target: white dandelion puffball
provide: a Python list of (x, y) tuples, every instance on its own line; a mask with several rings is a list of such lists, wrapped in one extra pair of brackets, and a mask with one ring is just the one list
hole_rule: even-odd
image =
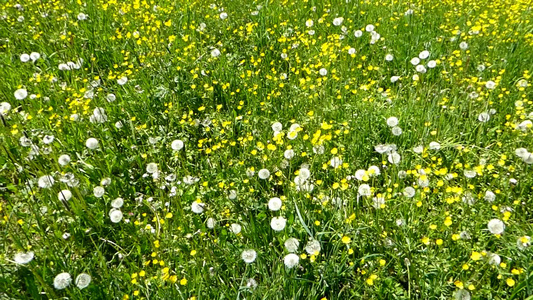
[(59, 155), (58, 162), (61, 166), (65, 166), (69, 164), (71, 160), (70, 156), (66, 154), (64, 154), (60, 156)]
[(286, 219), (280, 216), (281, 217), (273, 217), (271, 221), (271, 228), (275, 231), (281, 231), (285, 228), (286, 224)]
[(237, 191), (235, 190), (230, 190), (229, 193), (228, 198), (231, 200), (233, 200), (237, 198)]
[(463, 41), (463, 43), (462, 41), (459, 45), (459, 47), (461, 50), (465, 50), (468, 49), (468, 43), (467, 43)]
[(264, 180), (269, 178), (270, 177), (270, 173), (268, 169), (261, 169), (260, 171), (259, 169), (258, 176), (259, 178)]
[(398, 125), (399, 121), (397, 117), (391, 116), (393, 117), (389, 117), (386, 121), (387, 125), (390, 127), (394, 127)]
[(366, 175), (367, 177), (367, 171), (362, 169), (356, 171), (354, 176), (357, 180), (362, 181), (365, 177)]
[(205, 208), (205, 204), (201, 202), (195, 201), (191, 204), (191, 209), (194, 213), (199, 214), (203, 213)]
[(106, 100), (109, 102), (114, 102), (116, 100), (116, 96), (113, 94), (111, 93), (106, 96)]
[(312, 20), (307, 20), (305, 24), (307, 28), (308, 27), (312, 27), (314, 25), (314, 21)]
[(405, 187), (403, 191), (403, 195), (408, 198), (412, 198), (416, 194), (416, 190), (412, 187)]
[(364, 33), (360, 30), (356, 30), (354, 33), (354, 35), (356, 38), (360, 38), (363, 34)]
[(235, 234), (239, 234), (241, 232), (242, 228), (242, 226), (240, 224), (234, 223), (230, 225), (230, 231), (234, 233)]
[(289, 131), (288, 135), (287, 133), (287, 137), (289, 140), (293, 140), (297, 138), (298, 134), (298, 132), (296, 131)]
[(241, 257), (242, 258), (244, 262), (249, 264), (255, 261), (257, 256), (257, 254), (255, 250), (251, 249), (247, 249), (242, 252)]
[(496, 87), (496, 83), (493, 81), (487, 81), (485, 85), (486, 88), (489, 89), (494, 89)]
[(95, 138), (88, 138), (86, 142), (86, 147), (92, 150), (98, 148), (99, 144), (98, 140)]
[(58, 199), (62, 201), (67, 201), (71, 199), (72, 197), (72, 192), (69, 190), (63, 190), (58, 193)]
[(431, 60), (427, 63), (428, 68), (432, 68), (431, 69), (436, 67), (437, 63), (435, 62), (437, 61)]
[(121, 221), (123, 217), (123, 213), (119, 210), (114, 208), (109, 211), (109, 217), (111, 221), (111, 222), (115, 223), (119, 223)]
[(86, 288), (91, 282), (91, 277), (89, 274), (85, 273), (82, 273), (78, 275), (75, 280), (75, 285), (80, 289)]
[(429, 57), (430, 53), (429, 51), (425, 50), (421, 52), (420, 52), (418, 57), (421, 59), (427, 59)]
[(17, 100), (21, 100), (25, 99), (28, 95), (28, 93), (26, 89), (17, 89), (14, 93), (14, 95)]
[(491, 252), (488, 256), (488, 262), (490, 265), (497, 266), (501, 263), (501, 258), (498, 254), (492, 253)]
[(417, 57), (415, 57), (411, 59), (410, 62), (411, 64), (415, 66), (419, 65), (420, 61), (421, 60)]
[(422, 65), (417, 65), (415, 69), (416, 69), (416, 71), (423, 74), (427, 72), (427, 69)]
[(59, 274), (54, 278), (54, 282), (53, 283), (54, 287), (59, 290), (67, 288), (71, 283), (72, 281), (71, 275), (68, 273), (64, 272)]
[(326, 76), (328, 73), (327, 69), (323, 68), (322, 67), (319, 71), (319, 74), (322, 76)]
[(487, 226), (489, 230), (492, 234), (501, 234), (504, 232), (505, 228), (505, 224), (501, 220), (497, 219), (493, 219), (489, 221)]
[(124, 203), (124, 202), (123, 198), (119, 198), (121, 197), (115, 199), (111, 202), (111, 206), (114, 208), (118, 209), (122, 207)]
[(398, 164), (401, 160), (401, 156), (397, 152), (393, 152), (388, 155), (388, 161), (392, 164)]
[(430, 142), (429, 145), (429, 149), (432, 150), (440, 150), (441, 146), (438, 142)]
[(388, 54), (385, 56), (385, 60), (390, 62), (391, 61), (392, 61), (394, 57), (392, 56), (394, 55)]
[(471, 298), (470, 292), (465, 289), (458, 289), (454, 294), (454, 296), (455, 300), (470, 300)]
[(490, 119), (490, 114), (486, 112), (483, 112), (478, 115), (478, 121), (479, 121), (484, 123), (489, 121)]
[(83, 13), (79, 13), (77, 16), (77, 19), (80, 21), (86, 20), (87, 19), (87, 15)]
[(365, 30), (367, 32), (373, 32), (375, 30), (375, 26), (371, 24), (367, 24), (369, 25), (366, 25)]
[(356, 53), (356, 49), (355, 48), (351, 48), (349, 49), (348, 50), (348, 54), (353, 55)]
[(38, 178), (38, 186), (41, 188), (48, 188), (52, 187), (55, 181), (53, 177), (49, 175), (45, 175)]
[(531, 237), (529, 236), (522, 236), (517, 239), (517, 247), (521, 250), (523, 250), (528, 247), (531, 246)]
[(93, 193), (95, 197), (100, 198), (104, 195), (105, 191), (104, 187), (100, 186), (96, 186), (93, 190)]
[(171, 143), (171, 147), (174, 151), (178, 151), (181, 150), (184, 146), (184, 145), (183, 141), (178, 139), (179, 140), (175, 140)]
[(275, 198), (271, 198), (268, 203), (268, 208), (272, 211), (277, 211), (281, 209), (282, 203), (281, 199), (277, 197), (273, 197)]
[(30, 262), (34, 259), (34, 252), (30, 251), (31, 252), (19, 252), (14, 255), (14, 259), (15, 263), (20, 264), (26, 264)]
[(286, 255), (284, 258), (284, 263), (287, 268), (293, 268), (299, 264), (299, 256), (296, 254), (291, 253), (291, 254)]
[(396, 126), (391, 129), (392, 134), (396, 136), (400, 136), (403, 132), (403, 131), (400, 127)]
[(208, 218), (206, 224), (207, 222), (207, 226), (209, 229), (213, 229), (214, 228), (216, 224), (216, 220), (212, 218)]
[(305, 181), (309, 179), (311, 174), (309, 169), (307, 168), (300, 168), (298, 177), (299, 176), (301, 180)]
[(358, 194), (361, 196), (370, 196), (371, 194), (371, 189), (369, 185), (367, 184), (363, 184), (358, 187)]
[(528, 157), (526, 156), (530, 155), (529, 154), (528, 150), (524, 148), (518, 148), (515, 150), (515, 154), (519, 157), (523, 159)]
[(297, 252), (299, 246), (299, 242), (298, 239), (294, 238), (290, 238), (285, 241), (284, 245), (288, 252), (292, 253)]
[(306, 244), (305, 249), (305, 251), (310, 255), (317, 255), (321, 250), (321, 246), (319, 241), (315, 240), (311, 240)]
[(123, 85), (127, 83), (128, 82), (128, 78), (125, 76), (122, 77), (117, 80), (117, 83), (122, 86)]
[(400, 76), (392, 76), (390, 80), (392, 82), (390, 83), (394, 83), (397, 82), (400, 78)]
[(281, 132), (283, 128), (283, 126), (280, 122), (276, 122), (272, 124), (271, 127), (274, 132)]
[(222, 12), (221, 14), (220, 12), (220, 16), (219, 14), (220, 19), (224, 20), (227, 19), (228, 15), (226, 12)]
[(152, 174), (157, 172), (158, 171), (158, 167), (157, 164), (152, 162), (153, 163), (149, 163), (146, 168), (147, 173)]
[(0, 115), (6, 115), (11, 109), (11, 104), (7, 102), (1, 102), (0, 105)]
[(484, 199), (489, 202), (493, 202), (496, 198), (496, 197), (495, 193), (489, 190), (487, 190), (484, 196)]
[(334, 19), (332, 23), (335, 26), (340, 26), (342, 23), (344, 19), (343, 17), (338, 17)]
[(29, 61), (30, 60), (30, 56), (27, 54), (25, 53), (20, 56), (20, 61), (24, 63)]
[(290, 149), (289, 149), (284, 152), (284, 158), (288, 160), (291, 160), (294, 156), (295, 155), (294, 150)]
[(214, 48), (211, 52), (211, 56), (213, 57), (217, 57), (220, 56), (221, 53), (220, 50), (219, 50), (215, 48), (215, 50)]
[(31, 60), (34, 62), (40, 58), (42, 56), (37, 52), (32, 52), (30, 55)]

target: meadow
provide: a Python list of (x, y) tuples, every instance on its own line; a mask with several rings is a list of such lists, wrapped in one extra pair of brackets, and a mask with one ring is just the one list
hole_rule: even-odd
[(0, 8), (0, 299), (324, 299), (533, 299), (533, 78), (533, 3), (528, 0), (443, 0), (439, 1), (315, 0), (214, 1), (194, 0), (76, 0), (26, 1), (2, 0)]

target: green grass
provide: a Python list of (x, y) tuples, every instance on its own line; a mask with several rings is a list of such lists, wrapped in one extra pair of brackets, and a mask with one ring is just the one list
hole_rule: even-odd
[[(308, 299), (528, 299), (533, 293), (530, 238), (533, 234), (533, 164), (532, 91), (533, 41), (532, 4), (523, 0), (414, 1), (229, 1), (214, 4), (204, 1), (27, 1), (18, 8), (15, 1), (7, 0), (0, 3), (0, 229), (0, 298), (19, 299)], [(285, 263), (287, 238), (298, 238), (298, 264), (290, 269)], [(123, 198), (122, 217), (112, 222), (110, 215), (115, 198)], [(427, 72), (417, 72), (411, 60), (427, 49), (429, 57), (419, 60)], [(62, 290), (54, 278), (66, 271), (73, 281)], [(272, 229), (271, 218), (282, 216), (288, 221), (280, 232)], [(249, 265), (240, 256), (245, 249), (254, 249), (258, 257)], [(499, 235), (489, 223), (493, 218), (503, 221), (506, 229)], [(84, 272), (93, 280), (83, 289), (74, 279)], [(284, 206), (278, 211), (269, 210), (268, 201), (277, 196)], [(402, 134), (396, 136), (386, 120), (395, 116)], [(366, 25), (372, 24), (381, 37), (373, 44)], [(297, 182), (302, 169), (310, 170), (305, 186)], [(311, 240), (319, 241), (320, 252), (305, 250)], [(90, 137), (98, 139), (98, 148), (91, 149), (85, 144)], [(23, 55), (38, 52), (41, 58), (24, 62)], [(172, 142), (178, 139), (184, 142), (184, 149), (172, 150)], [(376, 145), (393, 145), (387, 153), (377, 153)], [(50, 188), (42, 185), (45, 174), (55, 179)], [(362, 184), (370, 186), (370, 195), (358, 194)], [(62, 189), (73, 195), (66, 201), (58, 199)], [(282, 132), (276, 136), (271, 125), (281, 122)], [(258, 178), (260, 169), (270, 170), (268, 179)], [(405, 187), (415, 188), (414, 197), (404, 195)], [(478, 120), (483, 112), (491, 115), (487, 123)], [(231, 224), (239, 224), (242, 230), (236, 235)], [(289, 127), (298, 123), (294, 140)], [(104, 186), (105, 193), (98, 196), (97, 186)], [(31, 261), (19, 254), (33, 252)], [(294, 150), (294, 157), (287, 159), (286, 150)], [(400, 155), (399, 162), (391, 160), (393, 152)], [(337, 17), (344, 18), (339, 26), (333, 24)], [(67, 163), (59, 156), (67, 154), (71, 160)]]

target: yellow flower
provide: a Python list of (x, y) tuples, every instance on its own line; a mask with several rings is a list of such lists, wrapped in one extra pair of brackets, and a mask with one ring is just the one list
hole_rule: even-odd
[(180, 284), (184, 286), (185, 285), (186, 285), (188, 281), (186, 280), (188, 279), (184, 278), (180, 280)]
[(515, 284), (515, 280), (511, 279), (513, 278), (508, 278), (507, 280), (506, 278), (506, 283), (509, 287), (513, 287)]
[(351, 242), (351, 238), (347, 236), (343, 236), (342, 238), (342, 242), (345, 244), (349, 244)]
[(471, 259), (475, 261), (479, 260), (481, 258), (481, 254), (479, 252), (473, 251), (471, 255)]

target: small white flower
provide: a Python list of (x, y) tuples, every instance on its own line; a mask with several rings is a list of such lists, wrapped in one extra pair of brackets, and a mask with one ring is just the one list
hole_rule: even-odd
[(416, 71), (422, 74), (426, 73), (427, 71), (427, 69), (423, 66), (425, 65), (417, 65), (415, 69), (416, 69)]
[(271, 220), (271, 228), (275, 231), (281, 231), (285, 228), (286, 224), (286, 219), (280, 216), (278, 217), (273, 217)]
[(354, 35), (356, 38), (360, 38), (363, 34), (364, 33), (360, 30), (356, 30), (354, 33)]
[(7, 115), (7, 114), (11, 109), (11, 104), (7, 102), (1, 102), (0, 105), (0, 115)]
[(122, 77), (117, 80), (117, 82), (119, 85), (123, 85), (127, 83), (128, 82), (128, 78), (125, 76)]
[(394, 58), (392, 54), (388, 54), (385, 56), (385, 60), (390, 62), (390, 60), (391, 62)]
[(67, 201), (71, 199), (72, 197), (72, 192), (69, 190), (63, 190), (58, 193), (58, 199), (62, 201)]
[(367, 177), (367, 171), (362, 169), (360, 169), (356, 171), (354, 176), (357, 180), (362, 181), (365, 177), (366, 175)]
[(284, 263), (287, 268), (292, 268), (298, 265), (299, 263), (299, 256), (296, 254), (292, 253), (287, 255), (284, 257)]
[(247, 249), (242, 252), (241, 257), (245, 263), (249, 264), (254, 262), (257, 256), (257, 254), (255, 250), (251, 249)]
[(191, 209), (194, 213), (199, 214), (203, 213), (205, 208), (205, 204), (201, 202), (197, 201), (194, 201), (191, 205)]
[(48, 188), (52, 187), (55, 181), (53, 177), (49, 175), (45, 175), (38, 178), (38, 186), (41, 188)]
[(494, 201), (496, 197), (495, 193), (491, 192), (493, 191), (487, 190), (485, 194), (484, 199), (489, 202), (493, 202)]
[(54, 278), (54, 282), (53, 283), (54, 287), (59, 290), (67, 288), (71, 283), (72, 281), (71, 275), (68, 273), (64, 272), (59, 274)]
[(393, 116), (391, 117), (389, 117), (386, 122), (389, 127), (393, 127), (397, 126), (399, 122), (398, 118), (397, 118)]
[(390, 80), (391, 80), (391, 83), (393, 83), (397, 82), (400, 78), (400, 76), (392, 76)]
[(97, 148), (98, 148), (99, 143), (97, 139), (93, 138), (88, 138), (90, 139), (87, 139), (86, 143), (86, 147), (92, 150), (93, 150)]
[(81, 273), (76, 277), (75, 282), (76, 286), (80, 289), (83, 289), (87, 287), (91, 282), (91, 277), (89, 274), (85, 273)]
[(326, 76), (328, 72), (327, 69), (323, 68), (322, 67), (319, 71), (319, 74), (322, 76)]
[(391, 131), (392, 131), (392, 134), (396, 136), (400, 136), (403, 132), (403, 131), (400, 127), (396, 126), (394, 127), (393, 127)]
[(294, 238), (290, 238), (285, 241), (284, 245), (286, 248), (288, 252), (292, 253), (297, 252), (299, 246), (299, 242), (298, 239)]
[(123, 213), (118, 209), (114, 208), (109, 211), (109, 217), (111, 221), (111, 222), (115, 223), (119, 223), (122, 219), (123, 217)]
[(15, 263), (20, 264), (26, 264), (30, 262), (34, 259), (34, 252), (30, 251), (25, 253), (23, 252), (19, 252), (14, 255), (14, 259)]
[(305, 24), (307, 28), (308, 27), (312, 27), (314, 24), (313, 20), (307, 20)]
[(113, 94), (111, 93), (106, 96), (106, 100), (109, 102), (114, 102), (116, 100), (116, 96)]
[(437, 64), (436, 61), (432, 60), (430, 60), (427, 64), (428, 68), (435, 68)]
[(438, 142), (430, 142), (429, 147), (430, 150), (440, 150), (441, 146)]
[(21, 100), (25, 99), (28, 95), (28, 93), (26, 89), (17, 89), (14, 93), (14, 95), (17, 100)]
[(83, 13), (79, 13), (77, 16), (77, 19), (80, 21), (86, 20), (87, 19), (87, 15)]
[(365, 30), (367, 32), (373, 32), (375, 30), (375, 26), (371, 24), (367, 24), (369, 25), (366, 25)]
[(417, 57), (415, 57), (411, 59), (410, 62), (412, 65), (416, 66), (420, 63), (420, 59)]
[(505, 225), (501, 220), (497, 219), (493, 219), (489, 221), (487, 226), (489, 230), (492, 234), (501, 234), (504, 232), (505, 226)]
[(223, 20), (227, 19), (228, 15), (226, 12), (221, 12), (219, 16), (221, 20)]
[(354, 55), (356, 53), (356, 49), (354, 48), (349, 48), (348, 51), (349, 56), (350, 55)]
[(463, 41), (463, 43), (462, 41), (459, 45), (459, 47), (461, 50), (465, 50), (468, 49), (468, 43), (467, 43)]
[(416, 146), (413, 148), (413, 152), (418, 153), (416, 154), (421, 154), (423, 152), (424, 148), (422, 145), (418, 145), (420, 146)]
[(282, 203), (281, 199), (277, 197), (273, 197), (275, 198), (271, 198), (268, 203), (268, 206), (271, 211), (277, 211), (281, 209)]
[(477, 174), (475, 170), (464, 170), (464, 176), (467, 178), (472, 178), (476, 177)]
[(420, 52), (418, 57), (421, 59), (427, 59), (429, 57), (430, 53), (429, 51), (425, 50), (421, 52)]
[(265, 169), (261, 169), (260, 171), (259, 169), (258, 176), (259, 178), (264, 180), (269, 178), (270, 177), (270, 173), (269, 170)]

